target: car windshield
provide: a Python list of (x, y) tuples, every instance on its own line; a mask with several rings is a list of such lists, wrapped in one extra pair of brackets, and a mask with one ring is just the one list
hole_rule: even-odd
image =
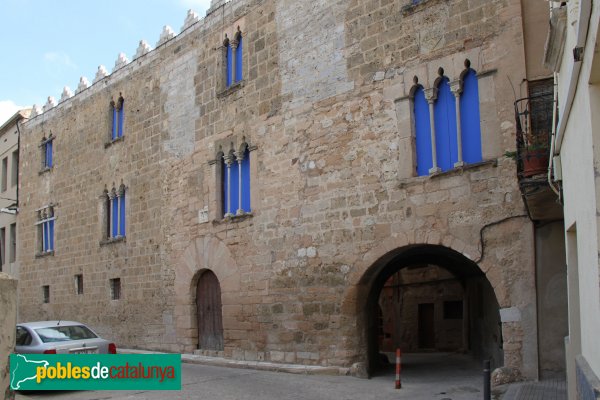
[(35, 331), (44, 343), (86, 339), (97, 338), (97, 337), (87, 326), (78, 325), (76, 326), (54, 326), (35, 329)]

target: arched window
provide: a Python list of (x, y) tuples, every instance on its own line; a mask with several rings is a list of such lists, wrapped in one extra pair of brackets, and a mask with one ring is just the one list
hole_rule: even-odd
[(48, 138), (43, 137), (41, 142), (40, 147), (42, 151), (42, 157), (41, 170), (44, 171), (53, 168), (54, 163), (53, 158), (53, 142), (55, 138), (51, 131)]
[(243, 37), (239, 26), (233, 40), (230, 41), (226, 34), (223, 44), (225, 49), (224, 53), (225, 57), (225, 73), (226, 75), (225, 80), (226, 88), (228, 88), (242, 80), (243, 76)]
[(111, 140), (113, 141), (123, 137), (124, 109), (124, 99), (120, 92), (119, 100), (115, 103), (112, 99), (110, 103), (112, 115)]
[(224, 45), (226, 49), (226, 87), (230, 87), (232, 84), (233, 61), (233, 56), (232, 47), (228, 38), (226, 37), (225, 42), (224, 40)]
[(243, 40), (242, 35), (238, 27), (238, 31), (236, 37), (237, 46), (235, 50), (235, 64), (236, 62), (235, 71), (235, 77), (234, 82), (238, 82), (242, 80), (243, 63)]
[(449, 81), (447, 77), (444, 76), (439, 79), (437, 86), (437, 99), (434, 106), (435, 133), (436, 139), (437, 161), (438, 167), (443, 171), (447, 171), (454, 168), (454, 163), (458, 161), (456, 113), (455, 98), (451, 91)]
[[(418, 77), (414, 78), (415, 85), (411, 91), (411, 96), (413, 100), (416, 144), (417, 172), (419, 176), (427, 175), (433, 172), (446, 171), (464, 166), (464, 164), (475, 163), (482, 161), (482, 151), (478, 86), (478, 80), (476, 72), (470, 68), (470, 62), (467, 58), (465, 62), (465, 71), (461, 74), (460, 79), (452, 82), (445, 76), (443, 68), (438, 69), (439, 76), (435, 83), (434, 88), (425, 90), (418, 83)], [(430, 126), (433, 119), (434, 126)], [(436, 138), (432, 144), (432, 137)]]
[(251, 185), (250, 178), (250, 154), (247, 143), (244, 143), (237, 152), (232, 150), (222, 156), (221, 169), (222, 209), (225, 217), (231, 217), (237, 215), (243, 215), (251, 211), (250, 198)]
[(241, 193), (240, 197), (241, 205), (239, 209), (246, 213), (251, 211), (250, 204), (250, 153), (246, 144), (241, 154), (242, 159), (240, 165), (240, 183)]
[(478, 84), (476, 72), (472, 69), (468, 68), (462, 77), (462, 93), (460, 99), (460, 113), (462, 136), (463, 159), (465, 163), (474, 163), (482, 161), (481, 139), (480, 118)]
[(417, 174), (420, 176), (429, 175), (429, 170), (432, 166), (431, 137), (430, 117), (429, 106), (425, 97), (424, 90), (421, 85), (417, 85), (414, 89), (413, 98), (414, 113), (417, 160)]
[(118, 189), (113, 188), (111, 191), (104, 190), (105, 201), (106, 229), (106, 239), (114, 239), (126, 237), (126, 187), (122, 183)]

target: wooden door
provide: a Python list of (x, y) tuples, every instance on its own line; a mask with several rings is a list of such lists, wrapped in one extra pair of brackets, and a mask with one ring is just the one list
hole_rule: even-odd
[(419, 348), (427, 349), (431, 349), (435, 348), (435, 338), (434, 315), (434, 303), (424, 303), (418, 305), (418, 321), (419, 343)]
[(222, 312), (221, 293), (219, 281), (213, 272), (207, 271), (200, 276), (197, 286), (196, 298), (199, 342), (198, 341), (198, 349), (223, 350), (223, 333)]

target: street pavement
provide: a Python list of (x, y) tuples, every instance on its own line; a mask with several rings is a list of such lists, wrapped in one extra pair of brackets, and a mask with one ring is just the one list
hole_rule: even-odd
[(370, 400), (402, 399), (413, 400), (477, 400), (483, 398), (481, 366), (466, 355), (434, 353), (434, 354), (403, 355), (402, 389), (394, 389), (394, 373), (393, 366), (385, 373), (368, 380), (346, 376), (304, 375), (246, 369), (237, 369), (195, 364), (182, 364), (182, 390), (169, 392), (151, 391), (115, 391), (31, 392), (17, 395), (18, 400), (67, 399), (96, 400), (123, 399), (195, 399), (244, 400), (248, 399), (275, 400), (287, 399), (294, 400)]

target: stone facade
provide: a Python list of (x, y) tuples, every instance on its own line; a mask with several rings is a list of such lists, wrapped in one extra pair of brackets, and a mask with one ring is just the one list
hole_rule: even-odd
[[(367, 361), (369, 344), (367, 300), (375, 282), (394, 257), (407, 257), (415, 249), (443, 252), (445, 265), (466, 265), (485, 277), (502, 312), (503, 363), (529, 377), (537, 377), (536, 297), (532, 223), (527, 219), (516, 182), (514, 161), (502, 155), (514, 147), (513, 91), (509, 82), (521, 82), (525, 77), (521, 3), (515, 0), (424, 0), (415, 6), (406, 0), (335, 1), (235, 0), (213, 7), (205, 18), (87, 88), (26, 122), (21, 146), (22, 168), (20, 231), (21, 249), (20, 319), (80, 318), (122, 346), (190, 353), (198, 346), (196, 287), (201, 272), (211, 269), (220, 281), (224, 337), (223, 356), (239, 359), (344, 366)], [(410, 96), (414, 75), (426, 89), (433, 87), (441, 67), (451, 82), (460, 79), (467, 58), (478, 74), (483, 162), (430, 176), (416, 177), (415, 138)], [(245, 143), (250, 151), (251, 213), (223, 219), (220, 155)], [(126, 187), (126, 239), (106, 240), (105, 189)], [(243, 36), (243, 81), (229, 88), (224, 87), (223, 39), (239, 29)], [(50, 205), (55, 209), (55, 249), (39, 255), (38, 209)], [(124, 138), (110, 141), (110, 101), (124, 97)], [(40, 142), (53, 133), (55, 166), (43, 172), (40, 167)], [(109, 279), (121, 279), (121, 299), (112, 300)], [(74, 275), (83, 274), (84, 294), (75, 294)], [(50, 303), (43, 303), (42, 288), (50, 285)]]

